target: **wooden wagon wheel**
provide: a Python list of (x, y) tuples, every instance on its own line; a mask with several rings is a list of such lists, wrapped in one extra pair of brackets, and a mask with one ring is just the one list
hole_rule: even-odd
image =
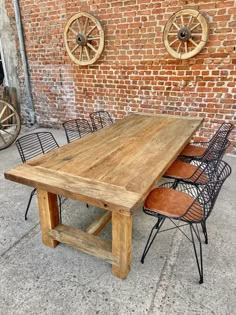
[(85, 12), (81, 12), (76, 14), (70, 18), (65, 27), (64, 34), (64, 41), (67, 52), (72, 60), (74, 62), (79, 65), (89, 65), (94, 63), (100, 56), (103, 50), (104, 46), (104, 32), (100, 23), (94, 16)]
[(8, 147), (14, 142), (18, 135), (20, 131), (21, 127), (21, 123), (19, 115), (14, 107), (10, 104), (5, 101), (1, 100), (0, 101), (0, 150), (2, 150)]
[(199, 53), (205, 45), (207, 41), (208, 37), (208, 25), (206, 19), (201, 15), (199, 11), (191, 9), (182, 9), (173, 14), (166, 24), (164, 31), (163, 38), (164, 44), (169, 54), (175, 58), (180, 59), (187, 59), (192, 57)]

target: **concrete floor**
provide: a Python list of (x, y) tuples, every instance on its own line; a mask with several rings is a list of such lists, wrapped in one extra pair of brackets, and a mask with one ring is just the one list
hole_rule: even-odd
[[(199, 314), (232, 315), (236, 313), (236, 157), (226, 155), (225, 160), (233, 167), (233, 173), (224, 184), (212, 214), (208, 221), (209, 244), (203, 246), (205, 281), (202, 285), (198, 285), (198, 273), (191, 243), (187, 241), (183, 235), (176, 230), (160, 234), (156, 240), (147, 256), (144, 265), (139, 262), (150, 229), (155, 222), (153, 218), (143, 214), (141, 208), (134, 214), (132, 268), (127, 280), (119, 280), (111, 275), (111, 266), (107, 263), (62, 244), (54, 249), (50, 249), (42, 244), (41, 239), (36, 198), (32, 201), (28, 221), (24, 221), (24, 212), (31, 188), (5, 180), (3, 172), (21, 163), (16, 147), (12, 146), (0, 152), (0, 298), (0, 315), (27, 314), (87, 315), (100, 314), (104, 315), (153, 314), (158, 315)], [(63, 223), (82, 228), (88, 226), (102, 210), (94, 207), (87, 209), (85, 204), (70, 200), (66, 200), (63, 204)], [(51, 130), (61, 145), (67, 142), (63, 130)], [(111, 227), (109, 223), (100, 236), (110, 238)]]

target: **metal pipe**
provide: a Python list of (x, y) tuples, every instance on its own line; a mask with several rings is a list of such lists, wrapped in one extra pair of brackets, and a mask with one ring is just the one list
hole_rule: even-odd
[(22, 24), (20, 11), (19, 2), (18, 0), (13, 0), (15, 16), (16, 20), (16, 24), (18, 35), (19, 40), (21, 57), (22, 59), (23, 69), (25, 80), (25, 87), (26, 89), (28, 109), (30, 118), (30, 123), (33, 125), (35, 122), (35, 110), (34, 108), (32, 94), (30, 82), (28, 64), (27, 57), (25, 47)]

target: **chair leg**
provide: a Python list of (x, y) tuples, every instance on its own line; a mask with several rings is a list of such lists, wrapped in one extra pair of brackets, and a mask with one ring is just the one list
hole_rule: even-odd
[[(203, 265), (202, 252), (202, 248), (201, 239), (199, 233), (199, 231), (197, 226), (196, 224), (196, 228), (192, 225), (194, 224), (190, 224), (190, 229), (191, 233), (192, 241), (193, 246), (196, 260), (199, 273), (200, 278), (199, 283), (202, 284), (203, 282)], [(199, 263), (199, 258), (197, 252), (194, 237), (194, 233), (199, 242), (199, 247), (200, 261)]]
[(28, 212), (32, 199), (36, 192), (36, 188), (34, 188), (31, 193), (30, 196), (27, 207), (25, 213), (25, 220), (27, 220), (27, 216)]
[(59, 194), (58, 196), (59, 206), (59, 218), (61, 224), (62, 222), (62, 198)]
[[(156, 238), (157, 234), (159, 231), (165, 220), (165, 218), (161, 218), (159, 217), (156, 224), (153, 227), (150, 233), (146, 244), (141, 258), (141, 263), (144, 263), (144, 260), (155, 238)], [(151, 240), (152, 233), (153, 234), (154, 229), (156, 229), (156, 231), (154, 235)]]
[(177, 179), (175, 179), (172, 186), (173, 189), (176, 189), (179, 183), (179, 180)]
[(208, 235), (206, 227), (206, 221), (202, 221), (201, 224), (204, 236), (205, 236), (205, 244), (208, 244)]

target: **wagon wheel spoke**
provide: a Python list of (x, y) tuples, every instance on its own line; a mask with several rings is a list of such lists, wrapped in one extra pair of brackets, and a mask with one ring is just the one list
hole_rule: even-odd
[(199, 23), (197, 24), (190, 29), (191, 32), (196, 28), (202, 24)]
[(1, 119), (1, 124), (6, 121), (15, 116), (15, 113), (13, 113), (11, 114), (3, 119), (2, 121)]
[(77, 50), (78, 46), (79, 47), (78, 43), (71, 51), (71, 53), (72, 53)]
[(97, 50), (89, 43), (86, 45), (93, 50), (95, 52), (97, 52)]
[(67, 52), (70, 57), (72, 61), (79, 65), (86, 65), (93, 64), (100, 56), (103, 50), (104, 46), (104, 32), (100, 23), (94, 16), (85, 12), (81, 12), (71, 17), (66, 25), (64, 32), (64, 41)]
[(80, 47), (80, 53), (79, 60), (82, 61), (83, 59), (82, 60), (83, 52), (83, 47)]
[[(89, 31), (86, 35), (87, 36), (89, 36), (93, 31), (94, 30), (96, 29), (96, 25), (94, 25)], [(99, 36), (99, 38), (100, 38), (100, 37)]]
[(2, 124), (3, 129), (5, 127), (10, 127), (17, 126), (17, 124)]
[(6, 141), (0, 132), (0, 137), (5, 145), (6, 144), (8, 143)]
[(77, 21), (77, 23), (79, 31), (79, 32), (83, 31), (81, 29), (81, 27), (80, 23), (79, 18), (75, 21)]
[(90, 37), (89, 35), (88, 38), (90, 40), (97, 40), (101, 38), (98, 36)]
[(176, 36), (176, 33), (168, 33), (168, 36)]
[(87, 28), (88, 24), (88, 16), (85, 21), (84, 28), (83, 32), (84, 32), (85, 35), (86, 33)]
[(182, 42), (180, 42), (178, 48), (177, 47), (177, 52), (178, 54), (182, 45)]
[(87, 56), (87, 59), (90, 60), (90, 55), (87, 47), (85, 47), (85, 51)]
[(208, 37), (208, 26), (206, 21), (204, 17), (197, 11), (193, 9), (184, 9), (176, 12), (168, 21), (165, 26), (163, 37), (164, 44), (169, 54), (174, 57), (178, 59), (187, 59), (192, 57), (199, 53), (205, 45), (207, 41)]
[(171, 42), (170, 45), (171, 46), (177, 42), (178, 40), (178, 38), (177, 38)]
[(173, 22), (173, 26), (175, 26), (178, 31), (180, 28), (175, 22)]
[(11, 136), (14, 136), (14, 133), (12, 133), (5, 129), (0, 130), (3, 132), (1, 133), (5, 133)]
[(193, 17), (191, 14), (188, 25), (188, 29), (192, 23)]
[(194, 40), (190, 39), (189, 41), (194, 45), (195, 45), (196, 48), (198, 45)]
[(0, 119), (1, 119), (7, 108), (7, 106), (4, 106), (0, 114)]
[(185, 53), (189, 52), (188, 51), (188, 48), (187, 43), (186, 41), (184, 44), (185, 49)]
[(69, 31), (70, 29), (76, 36), (77, 34), (77, 30), (76, 32), (73, 28), (69, 27)]

